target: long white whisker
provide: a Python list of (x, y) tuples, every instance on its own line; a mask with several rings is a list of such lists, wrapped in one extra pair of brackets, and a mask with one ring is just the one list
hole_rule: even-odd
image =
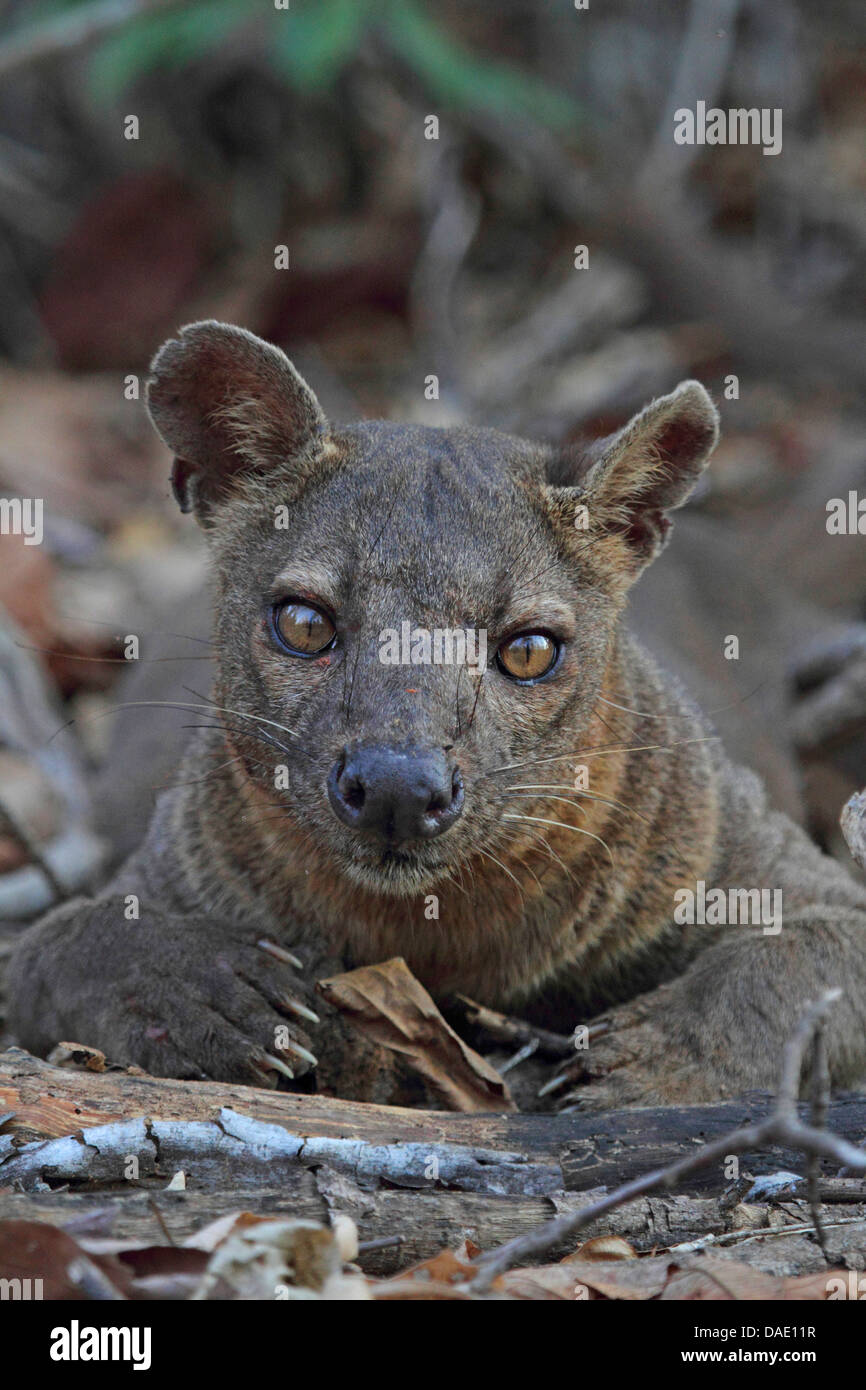
[(688, 718), (692, 717), (687, 712), (675, 713), (655, 714), (643, 711), (617, 703), (599, 695), (598, 699), (603, 703), (622, 712), (624, 712), (648, 719), (667, 719)]
[[(619, 704), (600, 695), (597, 699), (611, 707), (647, 719), (673, 719), (690, 717), (686, 714), (659, 714), (643, 711)], [(738, 697), (724, 706), (718, 707), (712, 710), (704, 711), (706, 715), (712, 716), (743, 704), (767, 684), (766, 680), (761, 682), (746, 695)]]
[(616, 752), (650, 751), (654, 750), (669, 751), (673, 748), (706, 741), (718, 741), (719, 735), (675, 741), (669, 744), (623, 746), (613, 746), (582, 750), (576, 750), (570, 753), (542, 758), (533, 758), (492, 769), (485, 775), (490, 776), (497, 773), (554, 761), (571, 760), (581, 757), (591, 757)]
[(582, 789), (572, 787), (568, 784), (517, 784), (503, 789), (503, 794), (515, 791), (550, 790), (568, 790), (575, 796), (585, 797), (623, 810), (630, 814), (634, 815), (649, 825), (649, 820), (638, 811), (619, 800), (602, 796)]
[[(560, 796), (551, 795), (547, 796), (539, 796), (530, 791), (516, 793), (519, 797), (538, 801), (547, 800), (555, 800), (572, 806), (586, 816), (587, 812), (585, 808), (572, 799)], [(515, 789), (507, 789), (509, 792)]]
[(520, 821), (529, 821), (569, 830), (589, 837), (601, 844), (610, 858), (612, 866), (616, 867), (613, 855), (605, 841), (599, 836), (585, 830), (560, 821), (536, 817), (532, 817), (513, 814), (506, 814), (502, 819)]
[(543, 846), (551, 859), (556, 861), (567, 877), (576, 883), (577, 881), (573, 873), (566, 865), (559, 855), (555, 852), (542, 832), (537, 830), (532, 830), (531, 832)]
[(292, 737), (299, 737), (298, 734), (275, 721), (243, 711), (208, 703), (179, 702), (175, 701), (130, 701), (113, 705), (109, 708), (84, 717), (78, 717), (63, 724), (48, 741), (49, 743), (62, 732), (77, 722), (87, 722), (103, 717), (107, 717), (118, 710), (133, 708), (146, 708), (163, 707), (184, 710), (201, 710), (222, 712), (271, 726)]
[(450, 870), (445, 869), (445, 877), (459, 892), (465, 896), (468, 896), (467, 891), (463, 885), (456, 880)]
[(525, 896), (523, 888), (516, 876), (495, 856), (484, 850), (479, 847), (477, 852), (495, 864), (511, 879), (517, 887), (525, 904)]

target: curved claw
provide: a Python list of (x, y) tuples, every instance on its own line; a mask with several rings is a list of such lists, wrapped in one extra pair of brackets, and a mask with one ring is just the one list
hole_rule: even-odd
[(543, 1098), (551, 1094), (567, 1083), (571, 1078), (568, 1071), (564, 1071), (557, 1074), (537, 1091), (538, 1098)]
[(288, 1065), (280, 1059), (270, 1054), (264, 1053), (264, 1061), (268, 1066), (264, 1069), (277, 1071), (289, 1079), (294, 1081), (294, 1073)]
[(313, 1067), (318, 1066), (318, 1059), (308, 1050), (299, 1044), (292, 1042), (286, 1042), (280, 1046), (280, 1051), (292, 1053)]
[[(586, 1068), (586, 1051), (579, 1051), (537, 1092), (538, 1098), (543, 1098), (559, 1089), (568, 1082), (580, 1080)], [(611, 1031), (611, 1021), (605, 1018), (589, 1025), (586, 1031), (586, 1040), (590, 1045)]]
[(290, 965), (299, 970), (303, 970), (303, 964), (297, 957), (280, 945), (264, 938), (257, 941), (257, 947), (279, 961)]
[(320, 1023), (320, 1018), (314, 1011), (293, 997), (284, 994), (281, 998), (283, 1006), (295, 1015), (312, 1023), (316, 1024)]
[(585, 1108), (585, 1099), (587, 1098), (578, 1091), (574, 1091), (568, 1093), (559, 1103), (557, 1109), (557, 1113), (562, 1114), (574, 1113)]

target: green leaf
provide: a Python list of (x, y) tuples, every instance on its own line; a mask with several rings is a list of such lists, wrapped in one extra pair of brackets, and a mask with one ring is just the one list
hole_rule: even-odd
[(526, 111), (551, 128), (572, 133), (581, 120), (580, 107), (565, 93), (509, 64), (472, 52), (454, 40), (414, 4), (390, 0), (385, 29), (394, 47), (427, 84), (433, 96), (457, 107), (485, 107), (508, 118)]
[(154, 14), (131, 22), (118, 32), (106, 38), (91, 58), (88, 73), (91, 90), (95, 98), (106, 103), (113, 103), (142, 76), (157, 68), (175, 69), (191, 62), (227, 36), (249, 18), (248, 0), (199, 0), (185, 8)]
[(313, 91), (328, 87), (357, 49), (371, 9), (370, 0), (315, 0), (309, 9), (297, 8), (277, 12), (279, 31), (271, 52), (272, 60), (280, 73), (295, 87), (302, 91)]

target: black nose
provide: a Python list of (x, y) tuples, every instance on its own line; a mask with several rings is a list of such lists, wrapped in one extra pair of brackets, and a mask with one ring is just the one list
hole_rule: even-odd
[(399, 749), (373, 745), (346, 751), (332, 768), (328, 781), (328, 793), (332, 807), (339, 819), (352, 828), (370, 833), (391, 845), (414, 839), (430, 839), (444, 832), (456, 821), (462, 811), (464, 796), (461, 774), (442, 749)]

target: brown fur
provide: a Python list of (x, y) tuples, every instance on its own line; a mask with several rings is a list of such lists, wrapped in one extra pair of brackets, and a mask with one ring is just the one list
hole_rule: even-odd
[[(328, 433), (316, 399), (281, 353), (237, 329), (205, 323), (187, 330), (156, 357), (149, 404), (156, 424), (177, 454), (174, 486), (205, 527), (214, 562), (219, 672), (213, 703), (186, 759), (183, 784), (162, 798), (147, 840), (97, 903), (69, 903), (26, 934), (11, 967), (12, 1024), (23, 1043), (42, 1052), (61, 1037), (80, 1038), (158, 1073), (253, 1079), (284, 1015), (280, 996), (310, 989), (254, 948), (263, 933), (299, 951), (315, 971), (402, 955), (422, 982), (441, 999), (458, 991), (565, 1031), (608, 1008), (612, 1030), (589, 1050), (581, 1099), (587, 1106), (703, 1100), (774, 1082), (781, 1046), (806, 1001), (836, 982), (846, 990), (827, 1038), (834, 1081), (847, 1086), (866, 1070), (866, 894), (784, 817), (769, 811), (758, 779), (728, 763), (698, 712), (621, 627), (628, 587), (664, 544), (672, 511), (686, 499), (717, 439), (717, 413), (697, 382), (653, 403), (617, 436), (577, 459), (484, 429), (432, 430), (373, 421)], [(447, 833), (396, 855), (377, 848), (335, 818), (324, 787), (336, 758), (372, 740), (398, 748), (449, 748), (465, 780), (465, 811)], [(386, 667), (377, 658), (377, 634), (406, 620), (414, 626), (486, 628), (491, 652), (508, 633), (540, 626), (562, 638), (563, 656), (553, 676), (529, 688), (510, 683), (491, 663), (481, 679), (467, 667)], [(778, 936), (754, 926), (677, 925), (674, 894), (700, 880), (713, 887), (782, 889), (785, 921)], [(268, 635), (267, 604), (288, 593), (326, 603), (337, 616), (338, 646), (314, 662), (285, 656)], [(589, 796), (572, 791), (573, 767), (590, 768)], [(141, 899), (141, 922), (123, 919), (127, 894)], [(320, 1047), (342, 1033), (329, 1013)], [(274, 789), (277, 765), (288, 768), (289, 788)], [(273, 524), (280, 505), (288, 507), (288, 530)], [(424, 914), (430, 895), (438, 897), (438, 919)], [(574, 525), (580, 507), (588, 507), (589, 529)]]

